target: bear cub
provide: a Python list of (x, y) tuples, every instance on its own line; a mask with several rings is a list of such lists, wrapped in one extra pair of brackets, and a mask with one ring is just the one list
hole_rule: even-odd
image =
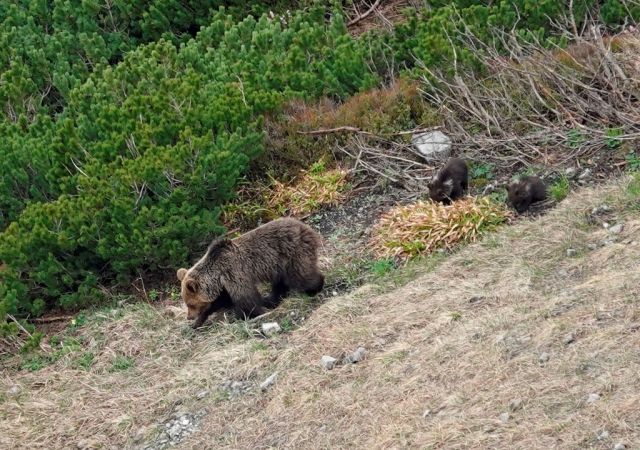
[(463, 196), (468, 187), (468, 170), (466, 162), (460, 158), (450, 158), (428, 185), (429, 193), (430, 198), (434, 201), (449, 204), (453, 201)]
[(540, 178), (533, 176), (525, 176), (518, 181), (507, 186), (508, 202), (515, 208), (518, 213), (522, 213), (528, 210), (532, 203), (538, 202), (546, 199), (547, 195), (546, 187), (544, 183)]
[[(205, 255), (190, 269), (181, 268), (176, 272), (181, 285), (181, 295), (188, 309), (187, 319), (194, 320), (193, 328), (199, 328), (213, 312), (224, 309), (234, 309), (239, 317), (255, 317), (266, 313), (265, 307), (276, 307), (291, 290), (300, 291), (312, 296), (320, 292), (324, 285), (324, 276), (318, 269), (318, 251), (322, 244), (321, 236), (307, 225), (293, 218), (282, 218), (267, 223), (232, 240), (224, 238), (216, 239), (209, 247)], [(260, 293), (257, 286), (261, 283), (271, 283), (271, 293), (264, 298)]]

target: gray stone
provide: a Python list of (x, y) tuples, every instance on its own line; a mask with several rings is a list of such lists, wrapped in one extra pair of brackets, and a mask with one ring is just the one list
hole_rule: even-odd
[(573, 332), (566, 334), (562, 341), (564, 345), (568, 345), (574, 342), (576, 338), (574, 333)]
[(606, 430), (604, 430), (599, 433), (598, 434), (597, 439), (602, 441), (608, 439), (610, 436), (609, 432)]
[(509, 409), (512, 411), (516, 411), (521, 409), (523, 405), (523, 403), (522, 399), (518, 398), (510, 401), (509, 405)]
[(620, 442), (617, 442), (613, 448), (613, 450), (624, 450), (626, 449), (626, 445), (624, 443)]
[(564, 173), (567, 178), (572, 179), (577, 175), (577, 169), (573, 167), (569, 167), (565, 169)]
[(435, 160), (440, 160), (442, 161), (449, 157), (451, 152), (451, 139), (445, 134), (438, 130), (436, 131), (414, 134), (411, 139), (412, 144), (423, 157), (428, 161)]
[(7, 391), (7, 395), (12, 397), (16, 397), (17, 396), (21, 393), (22, 389), (19, 385), (12, 385)]
[(575, 257), (577, 254), (578, 253), (576, 249), (570, 248), (566, 250), (566, 253), (567, 257)]
[(277, 378), (277, 372), (275, 372), (267, 378), (262, 384), (261, 382), (260, 389), (263, 391), (265, 391), (272, 386), (275, 382)]
[(550, 358), (550, 354), (546, 352), (542, 352), (539, 356), (539, 361), (540, 363), (544, 363), (548, 362)]
[(343, 359), (343, 363), (346, 364), (356, 363), (361, 361), (363, 360), (366, 353), (366, 349), (362, 347), (358, 347), (354, 352), (349, 355), (348, 355)]
[(592, 213), (592, 215), (599, 215), (607, 213), (611, 211), (611, 207), (609, 205), (605, 204), (604, 204), (597, 207), (593, 208)]
[(617, 224), (612, 226), (608, 228), (608, 232), (612, 234), (619, 234), (623, 231), (624, 227), (624, 224), (620, 223)]
[(507, 412), (502, 412), (499, 417), (501, 421), (501, 422), (506, 423), (510, 418), (510, 414)]
[(591, 393), (587, 398), (587, 403), (591, 404), (596, 402), (600, 399), (600, 395), (596, 393)]
[(592, 174), (592, 173), (591, 169), (587, 168), (578, 176), (578, 178), (580, 182), (584, 182), (590, 179)]
[(335, 366), (337, 362), (337, 359), (327, 355), (325, 355), (320, 359), (320, 364), (327, 370), (332, 370)]
[(431, 413), (431, 410), (430, 409), (426, 409), (423, 413), (422, 416), (423, 418), (427, 418)]
[(209, 391), (205, 389), (206, 390), (202, 390), (196, 393), (196, 395), (195, 395), (198, 400), (202, 400), (203, 399), (209, 395)]
[(276, 334), (280, 332), (281, 328), (277, 322), (266, 322), (268, 323), (263, 323), (261, 327), (262, 331), (265, 336), (271, 336)]

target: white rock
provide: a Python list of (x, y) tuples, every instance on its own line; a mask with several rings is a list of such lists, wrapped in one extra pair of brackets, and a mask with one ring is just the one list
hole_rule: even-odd
[(12, 385), (7, 391), (7, 393), (8, 395), (13, 397), (17, 396), (21, 393), (22, 389), (19, 385)]
[(587, 398), (587, 403), (591, 403), (590, 404), (597, 402), (600, 398), (600, 395), (596, 393), (591, 393)]
[(197, 393), (196, 394), (196, 398), (199, 400), (204, 399), (207, 395), (208, 397), (209, 391), (207, 390), (202, 390)]
[(626, 449), (626, 445), (624, 443), (620, 442), (617, 442), (613, 448), (613, 450), (624, 450)]
[(542, 352), (539, 356), (539, 361), (540, 363), (544, 363), (548, 362), (550, 358), (550, 354), (546, 352)]
[(522, 408), (523, 402), (522, 400), (518, 398), (519, 399), (514, 399), (510, 401), (509, 405), (509, 409), (512, 411), (516, 411)]
[(563, 344), (568, 345), (574, 342), (575, 340), (575, 334), (573, 333), (568, 333), (563, 339)]
[(427, 160), (444, 160), (450, 156), (451, 148), (451, 139), (445, 134), (438, 130), (430, 132), (415, 134), (412, 136), (411, 141), (414, 146), (423, 157)]
[(606, 430), (604, 430), (600, 432), (597, 437), (598, 440), (605, 440), (609, 438), (610, 436), (609, 432)]
[(577, 169), (573, 167), (568, 167), (570, 168), (565, 169), (565, 176), (568, 178), (573, 178), (575, 177), (577, 173)]
[(624, 229), (624, 225), (621, 223), (609, 227), (608, 232), (612, 234), (620, 234), (623, 230)]
[(356, 363), (361, 361), (363, 360), (366, 353), (366, 349), (362, 347), (358, 347), (352, 354), (346, 356), (343, 361), (344, 364)]
[(577, 254), (577, 250), (572, 248), (570, 248), (566, 250), (566, 253), (567, 257), (575, 257)]
[(261, 327), (263, 334), (267, 336), (271, 336), (280, 332), (281, 328), (277, 322), (266, 322), (268, 323), (263, 323)]
[(504, 423), (508, 421), (510, 417), (510, 414), (508, 412), (504, 412), (500, 414), (500, 420)]
[(422, 416), (423, 418), (427, 418), (431, 413), (431, 410), (430, 409), (426, 409), (423, 413)]
[(579, 180), (585, 180), (591, 177), (591, 169), (586, 168), (579, 176)]
[(277, 372), (275, 372), (267, 378), (262, 384), (261, 382), (260, 389), (263, 391), (265, 391), (274, 384), (277, 378)]
[(320, 364), (327, 370), (332, 370), (335, 366), (337, 362), (337, 359), (327, 355), (325, 355), (320, 359)]

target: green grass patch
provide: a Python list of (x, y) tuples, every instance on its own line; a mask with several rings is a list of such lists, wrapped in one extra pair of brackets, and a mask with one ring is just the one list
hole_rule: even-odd
[(560, 201), (567, 197), (570, 189), (570, 184), (568, 179), (566, 176), (562, 176), (552, 184), (550, 185), (549, 189), (549, 193), (552, 198), (556, 201)]

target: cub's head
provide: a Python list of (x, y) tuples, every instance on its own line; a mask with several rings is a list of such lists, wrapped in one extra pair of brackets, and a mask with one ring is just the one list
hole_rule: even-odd
[(428, 183), (429, 196), (433, 201), (440, 202), (444, 202), (450, 199), (451, 194), (453, 190), (453, 180), (450, 178), (442, 181), (436, 177), (432, 181)]
[(519, 212), (522, 212), (527, 209), (528, 204), (530, 203), (531, 191), (531, 185), (528, 183), (520, 181), (520, 182), (513, 183), (507, 186), (508, 202), (510, 204)]
[(187, 318), (190, 320), (195, 319), (206, 309), (210, 302), (209, 298), (205, 293), (201, 282), (197, 273), (188, 273), (188, 270), (184, 268), (180, 268), (177, 272), (177, 277), (181, 284), (181, 296), (188, 309)]

